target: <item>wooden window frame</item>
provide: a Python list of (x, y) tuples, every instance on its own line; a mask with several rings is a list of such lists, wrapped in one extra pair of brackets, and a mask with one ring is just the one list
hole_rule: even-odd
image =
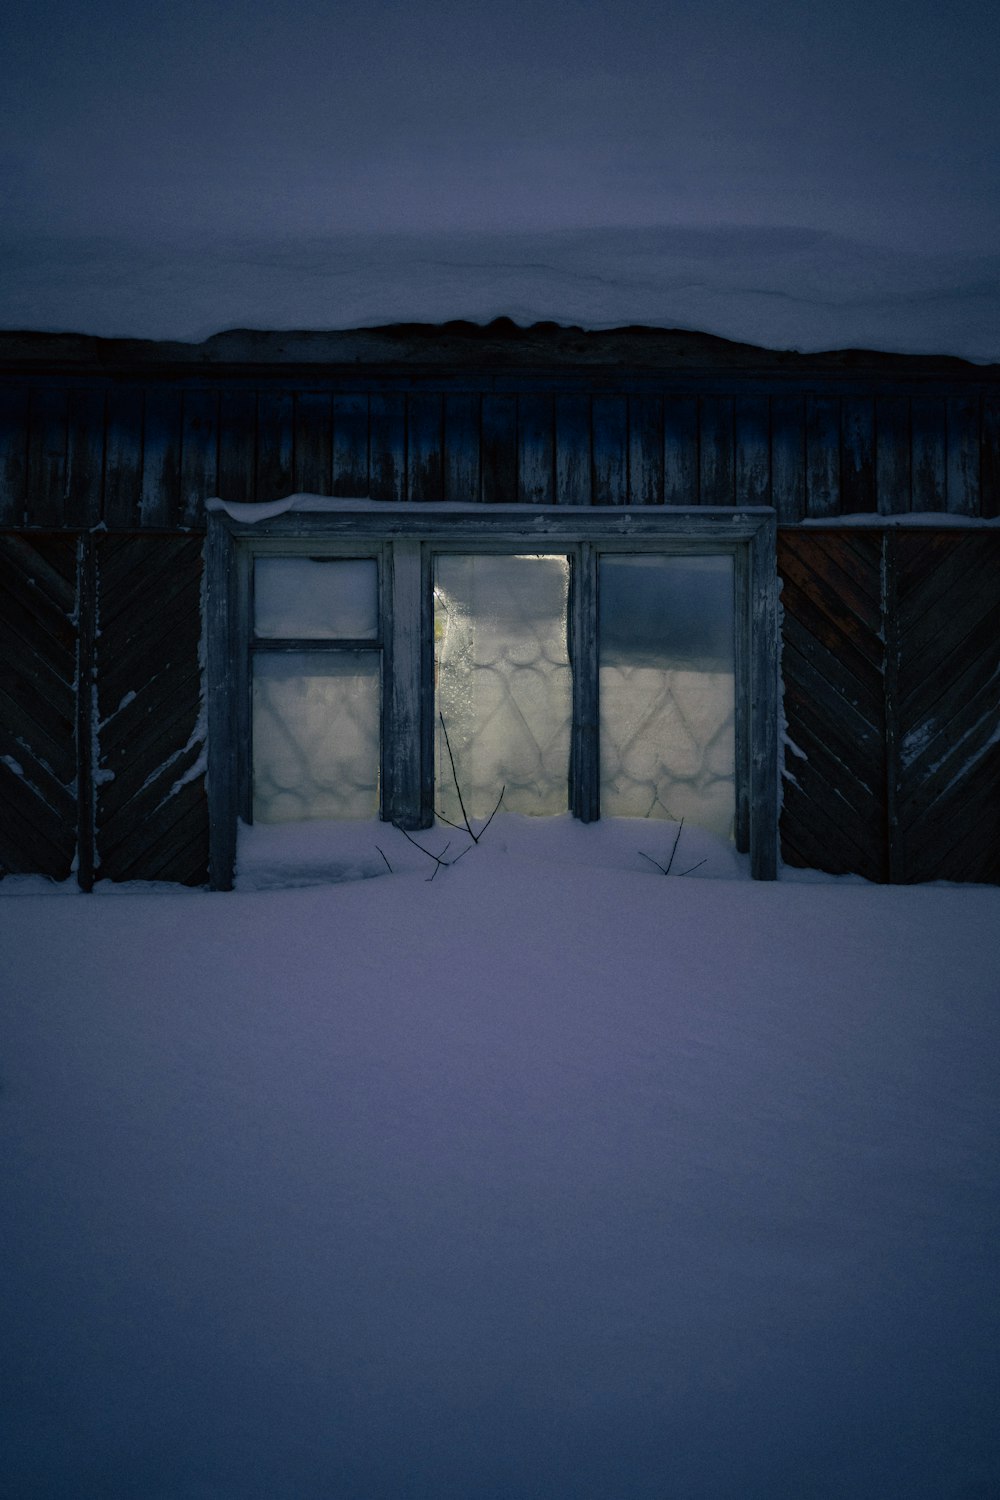
[[(214, 508), (208, 521), (206, 634), (211, 888), (232, 889), (238, 819), (251, 820), (250, 664), (254, 650), (367, 648), (382, 650), (380, 817), (414, 830), (433, 823), (434, 758), (432, 573), (435, 555), (447, 552), (553, 552), (570, 557), (569, 647), (573, 668), (573, 718), (570, 760), (570, 811), (584, 822), (599, 817), (598, 672), (598, 558), (607, 553), (729, 554), (734, 557), (736, 790), (735, 841), (740, 852), (749, 852), (753, 878), (776, 878), (778, 829), (777, 726), (778, 680), (776, 529), (774, 509), (672, 508), (337, 505), (297, 510), (250, 522)], [(379, 629), (377, 641), (254, 641), (252, 635), (254, 558), (308, 556), (376, 559), (378, 567)]]

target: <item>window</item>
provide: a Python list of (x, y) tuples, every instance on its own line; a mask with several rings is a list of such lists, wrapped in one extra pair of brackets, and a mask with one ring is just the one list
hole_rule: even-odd
[(522, 813), (686, 818), (749, 848), (754, 875), (773, 877), (776, 851), (776, 681), (774, 519), (771, 511), (398, 507), (333, 501), (251, 522), (212, 509), (209, 527), (209, 781), (213, 884), (227, 889), (232, 880), (237, 822), (382, 816), (409, 828), (429, 827), (436, 809), (457, 822), (456, 774), (470, 815), (487, 817), (503, 787), (505, 809)]

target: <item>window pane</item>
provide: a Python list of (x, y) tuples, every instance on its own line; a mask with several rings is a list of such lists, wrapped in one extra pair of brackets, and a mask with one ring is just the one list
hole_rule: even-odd
[[(436, 706), (446, 724), (464, 801), (470, 816), (487, 817), (505, 785), (504, 809), (521, 813), (555, 814), (567, 811), (572, 689), (567, 641), (568, 559), (564, 556), (439, 555), (435, 563), (435, 636)], [(455, 782), (438, 721), (436, 763), (437, 805), (447, 818), (460, 821)]]
[(254, 568), (254, 623), (256, 636), (271, 638), (335, 638), (374, 639), (378, 638), (377, 563), (370, 559), (257, 558)]
[(380, 655), (377, 651), (257, 653), (253, 665), (253, 745), (254, 819), (265, 823), (323, 818), (367, 818), (377, 816), (380, 725)]
[(600, 704), (601, 812), (610, 815), (685, 819), (724, 836), (731, 837), (735, 803), (733, 557), (631, 556), (604, 556), (600, 562)]

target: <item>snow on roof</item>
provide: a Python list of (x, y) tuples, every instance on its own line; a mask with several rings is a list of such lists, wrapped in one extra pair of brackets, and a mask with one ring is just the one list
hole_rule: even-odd
[(758, 346), (807, 352), (849, 348), (994, 361), (1000, 359), (1000, 254), (974, 257), (881, 249), (821, 232), (784, 228), (652, 229), (641, 228), (519, 234), (348, 235), (325, 239), (135, 243), (111, 240), (8, 240), (0, 244), (0, 328), (88, 334), (114, 338), (199, 340), (226, 329), (366, 329), (396, 323), (488, 322), (503, 316), (522, 324), (546, 321), (597, 330), (639, 325), (668, 329), (689, 328)]

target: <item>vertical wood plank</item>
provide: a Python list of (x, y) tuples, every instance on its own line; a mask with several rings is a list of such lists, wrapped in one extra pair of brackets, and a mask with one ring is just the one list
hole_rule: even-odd
[(383, 550), (385, 671), (383, 754), (383, 817), (409, 830), (426, 826), (422, 748), (423, 708), (423, 618), (422, 547), (420, 541), (398, 540)]
[(482, 399), (482, 498), (485, 503), (511, 504), (517, 501), (517, 416), (516, 397), (505, 394), (485, 394)]
[(294, 492), (294, 403), (292, 394), (284, 391), (263, 390), (258, 393), (257, 412), (256, 499), (267, 502), (283, 498)]
[(77, 566), (77, 661), (76, 722), (77, 780), (77, 877), (80, 888), (89, 892), (93, 889), (96, 857), (95, 840), (96, 793), (93, 748), (97, 727), (95, 723), (96, 675), (96, 639), (98, 614), (96, 544), (93, 534), (86, 533), (78, 539)]
[(177, 388), (154, 386), (146, 390), (140, 513), (140, 525), (151, 527), (170, 527), (176, 525), (182, 509), (180, 491), (182, 428), (181, 396)]
[(779, 524), (795, 524), (805, 517), (805, 407), (803, 396), (775, 396), (771, 401), (772, 502), (775, 507)]
[(346, 393), (333, 396), (333, 473), (332, 492), (334, 496), (345, 498), (367, 498), (371, 492), (369, 461), (369, 397), (364, 394)]
[(839, 515), (841, 511), (840, 485), (841, 481), (841, 454), (840, 403), (838, 398), (809, 395), (806, 399), (806, 514), (812, 519)]
[(886, 846), (886, 877), (890, 883), (898, 883), (905, 878), (898, 815), (898, 797), (900, 781), (899, 710), (899, 678), (900, 656), (898, 567), (898, 535), (886, 530), (881, 537), (881, 628), (884, 645), (883, 666)]
[(479, 394), (459, 392), (446, 395), (444, 402), (444, 499), (453, 502), (476, 503), (481, 500), (481, 410), (482, 400)]
[(593, 438), (593, 501), (599, 505), (625, 505), (628, 499), (628, 411), (625, 396), (603, 395), (593, 397), (592, 408)]
[(0, 525), (19, 526), (23, 524), (25, 516), (28, 448), (28, 395), (25, 389), (2, 387), (0, 391)]
[(657, 395), (639, 395), (628, 398), (629, 451), (628, 456), (628, 503), (636, 505), (655, 505), (664, 503), (664, 481), (663, 398)]
[(411, 393), (407, 399), (407, 493), (410, 500), (434, 502), (443, 499), (444, 487), (444, 407), (442, 394), (434, 392)]
[(950, 514), (976, 516), (980, 515), (980, 464), (981, 458), (980, 403), (978, 395), (959, 395), (948, 398), (946, 406), (947, 460), (947, 507)]
[(734, 720), (735, 779), (734, 840), (738, 852), (746, 854), (750, 848), (752, 761), (752, 706), (748, 689), (751, 658), (751, 612), (749, 605), (752, 595), (751, 561), (748, 547), (739, 546), (733, 559), (734, 609)]
[(751, 738), (750, 849), (751, 874), (758, 880), (774, 880), (777, 873), (778, 808), (777, 762), (777, 586), (775, 525), (773, 519), (759, 528), (750, 544), (748, 620), (751, 636), (743, 658), (749, 665), (748, 701), (744, 707), (744, 721), (752, 723)]
[(691, 506), (699, 503), (698, 437), (698, 414), (696, 397), (665, 396), (663, 404), (663, 500), (667, 506)]
[(220, 399), (219, 434), (219, 467), (218, 484), (220, 497), (228, 502), (251, 503), (257, 499), (256, 484), (257, 398), (253, 388), (234, 386), (223, 388)]
[(129, 385), (114, 385), (108, 391), (106, 423), (103, 518), (110, 531), (138, 527), (142, 482), (143, 420), (144, 398), (141, 388)]
[(553, 397), (547, 394), (525, 393), (517, 398), (518, 422), (518, 502), (529, 504), (550, 504), (554, 502), (555, 480), (554, 415)]
[(911, 462), (910, 403), (908, 397), (892, 396), (879, 396), (876, 401), (876, 485), (878, 513), (884, 515), (901, 514), (909, 511), (911, 503)]
[(183, 392), (182, 412), (180, 520), (181, 526), (203, 530), (205, 525), (205, 500), (216, 495), (218, 487), (219, 394), (213, 390), (190, 389)]
[(735, 492), (734, 404), (732, 397), (706, 396), (699, 401), (699, 448), (700, 504), (714, 506), (730, 506), (734, 504)]
[(944, 399), (936, 397), (915, 397), (911, 402), (912, 508), (913, 512), (939, 512), (946, 510), (946, 424)]
[(295, 492), (329, 496), (332, 492), (333, 464), (333, 417), (332, 398), (328, 392), (297, 392), (294, 398), (294, 456), (293, 487)]
[(406, 453), (407, 445), (405, 397), (400, 394), (373, 394), (369, 399), (370, 492), (373, 499), (398, 502), (406, 499)]
[(45, 388), (32, 391), (30, 405), (28, 465), (28, 484), (26, 516), (28, 526), (57, 527), (65, 524), (65, 494), (67, 471), (68, 420), (68, 402), (66, 389)]
[(593, 499), (591, 448), (591, 402), (588, 394), (574, 393), (559, 393), (555, 399), (555, 431), (556, 503), (563, 505), (590, 505)]
[(238, 797), (237, 674), (233, 670), (232, 654), (236, 648), (236, 611), (231, 562), (232, 543), (221, 516), (216, 513), (209, 515), (206, 551), (206, 690), (209, 772), (207, 780), (210, 833), (209, 871), (212, 890), (232, 890), (235, 866), (237, 821), (239, 812)]
[(987, 519), (1000, 515), (1000, 396), (986, 396), (983, 401), (982, 424), (981, 489), (981, 515)]
[(876, 508), (875, 461), (875, 421), (874, 402), (873, 398), (852, 397), (843, 399), (841, 414), (841, 512), (848, 515), (874, 512)]
[(585, 823), (597, 820), (600, 814), (599, 711), (599, 640), (595, 624), (598, 620), (598, 565), (596, 549), (591, 543), (580, 543), (571, 558), (571, 585), (569, 614), (570, 634), (569, 646), (573, 672), (573, 719), (571, 733), (570, 774), (570, 807), (573, 815)]
[(105, 410), (105, 395), (102, 388), (84, 387), (69, 391), (66, 492), (65, 497), (65, 519), (68, 526), (89, 528), (97, 524), (101, 516), (101, 498), (103, 479)]
[(770, 443), (770, 414), (767, 396), (748, 396), (736, 399), (734, 413), (735, 435), (735, 503), (739, 506), (765, 506), (771, 504)]

